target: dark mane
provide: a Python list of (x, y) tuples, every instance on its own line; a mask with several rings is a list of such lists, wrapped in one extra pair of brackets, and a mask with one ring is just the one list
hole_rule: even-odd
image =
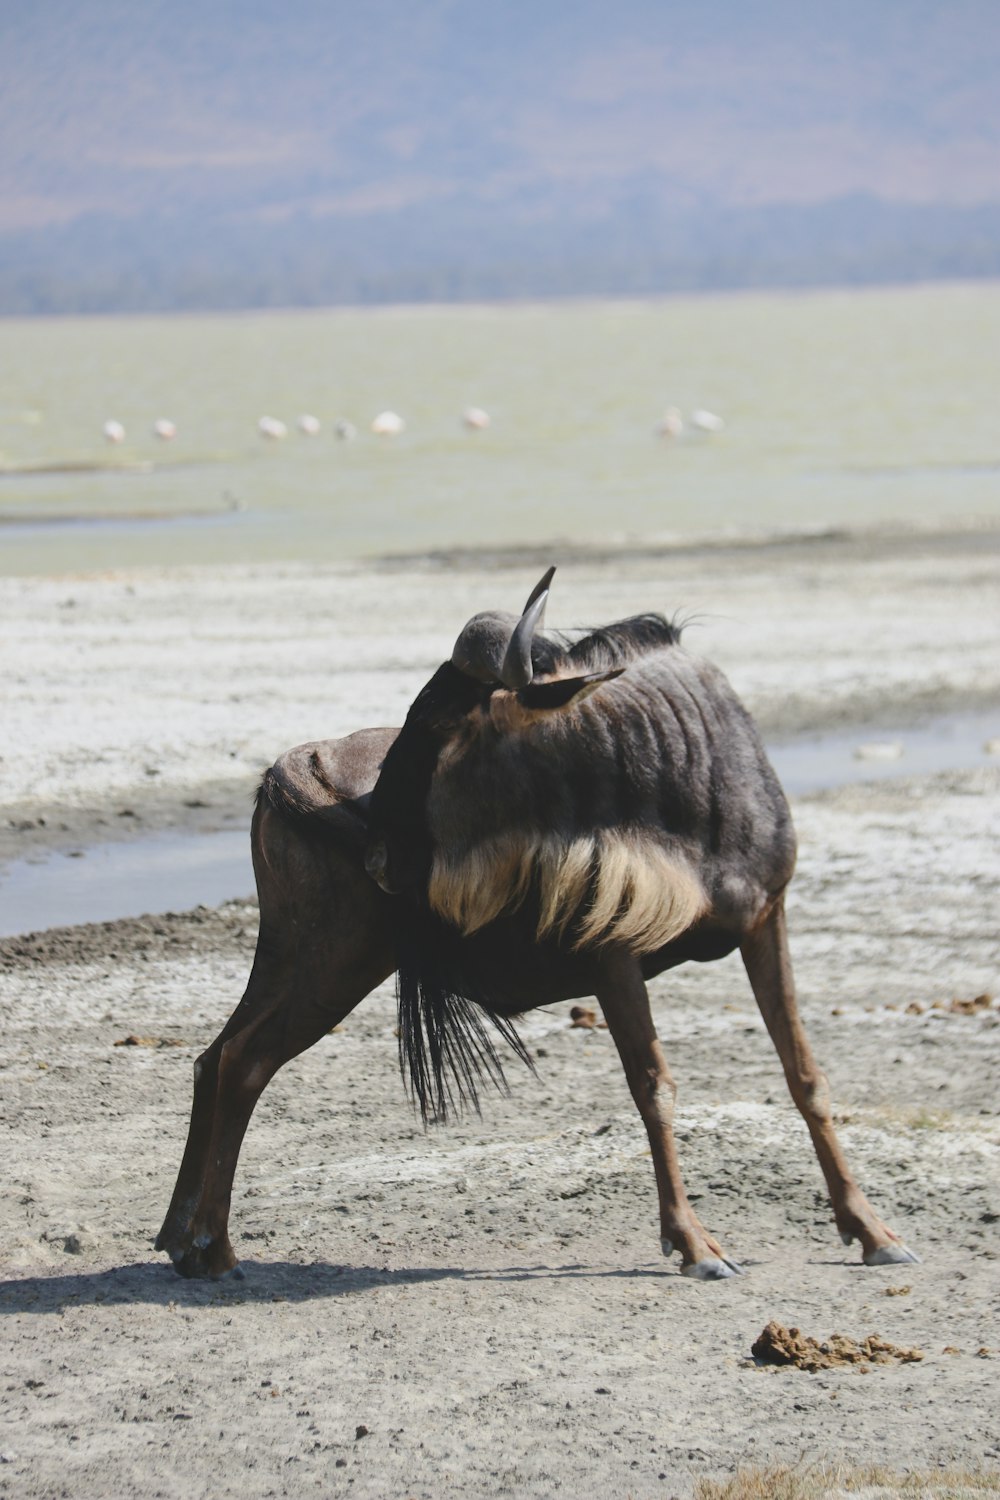
[(536, 673), (546, 675), (571, 675), (589, 671), (599, 671), (627, 666), (630, 662), (654, 651), (678, 644), (681, 638), (681, 627), (661, 614), (649, 611), (589, 631), (580, 638), (554, 633), (547, 636), (536, 635), (532, 645), (532, 663)]
[(566, 661), (576, 671), (599, 671), (627, 665), (638, 658), (662, 648), (678, 644), (681, 637), (681, 628), (659, 613), (650, 612), (633, 616), (593, 630), (570, 647), (566, 654)]

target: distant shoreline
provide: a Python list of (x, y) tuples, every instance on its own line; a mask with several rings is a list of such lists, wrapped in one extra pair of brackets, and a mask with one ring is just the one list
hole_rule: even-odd
[(978, 273), (887, 277), (883, 280), (818, 279), (814, 281), (677, 286), (633, 291), (578, 290), (561, 293), (553, 290), (450, 298), (402, 296), (369, 301), (345, 298), (310, 303), (293, 301), (269, 304), (165, 306), (42, 309), (31, 311), (0, 307), (0, 325), (112, 321), (131, 322), (167, 322), (212, 319), (229, 322), (245, 319), (311, 318), (320, 315), (393, 315), (488, 314), (609, 305), (621, 309), (632, 307), (638, 310), (667, 303), (806, 298), (829, 296), (902, 295), (923, 291), (1000, 288), (1000, 269)]
[(970, 537), (980, 538), (990, 550), (1000, 546), (1000, 519), (983, 516), (937, 523), (878, 522), (868, 526), (820, 525), (816, 527), (742, 531), (730, 529), (700, 536), (648, 536), (619, 541), (582, 542), (559, 537), (540, 542), (491, 546), (438, 548), (379, 554), (357, 562), (387, 567), (418, 567), (425, 570), (504, 569), (547, 564), (556, 553), (566, 563), (607, 562), (615, 559), (630, 562), (663, 558), (695, 558), (706, 555), (785, 553), (806, 549), (811, 552), (829, 548), (863, 548), (867, 552), (924, 550), (930, 542), (939, 547), (966, 546)]
[[(661, 534), (615, 539), (576, 540), (558, 535), (530, 543), (457, 545), (386, 552), (375, 549), (343, 559), (339, 567), (416, 567), (426, 571), (472, 568), (497, 570), (545, 562), (555, 553), (567, 562), (631, 561), (661, 557), (695, 557), (705, 554), (778, 551), (839, 546), (923, 548), (930, 542), (945, 546), (979, 536), (990, 546), (1000, 546), (1000, 517), (972, 516), (938, 522), (876, 522), (869, 525), (819, 524), (814, 527), (751, 529), (729, 528), (701, 535)], [(244, 513), (234, 509), (173, 511), (161, 509), (147, 511), (43, 512), (29, 514), (0, 510), (0, 529), (21, 530), (95, 527), (122, 528), (234, 520)], [(213, 563), (213, 572), (261, 566), (252, 562)], [(164, 564), (129, 564), (123, 571), (164, 571)], [(281, 560), (282, 571), (311, 565), (309, 558)], [(190, 564), (178, 563), (170, 566), (186, 571)], [(6, 575), (0, 559), (0, 578)]]

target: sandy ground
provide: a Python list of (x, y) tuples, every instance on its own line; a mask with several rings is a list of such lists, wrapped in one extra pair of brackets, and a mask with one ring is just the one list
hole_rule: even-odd
[[(1000, 989), (1000, 766), (985, 758), (981, 769), (819, 793), (794, 804), (802, 851), (789, 914), (803, 1013), (832, 1085), (848, 1155), (876, 1207), (922, 1257), (922, 1264), (870, 1271), (835, 1236), (815, 1164), (737, 960), (677, 971), (652, 986), (658, 1023), (678, 1083), (681, 1162), (700, 1215), (749, 1274), (719, 1285), (694, 1284), (658, 1256), (655, 1193), (646, 1142), (606, 1031), (572, 1028), (565, 1005), (524, 1021), (538, 1076), (510, 1067), (511, 1097), (487, 1099), (484, 1117), (423, 1133), (396, 1073), (393, 998), (387, 986), (270, 1085), (249, 1131), (233, 1204), (233, 1232), (248, 1278), (220, 1285), (182, 1282), (150, 1247), (171, 1190), (186, 1126), (192, 1063), (239, 997), (254, 949), (253, 903), (51, 932), (0, 942), (3, 1193), (0, 1216), (0, 1495), (45, 1496), (667, 1496), (742, 1464), (827, 1459), (911, 1468), (956, 1463), (1000, 1473), (1000, 1102), (1000, 1005), (951, 1006)], [(8, 672), (0, 734), (0, 861), (157, 827), (216, 826), (245, 812), (255, 776), (287, 744), (398, 718), (467, 615), (486, 605), (518, 606), (539, 571), (538, 558), (520, 557), (335, 570), (243, 569), (0, 581), (0, 647)], [(768, 730), (906, 724), (922, 713), (1000, 702), (996, 533), (569, 560), (557, 579), (552, 624), (592, 623), (647, 606), (694, 615), (689, 644), (722, 663)], [(920, 1362), (810, 1374), (755, 1366), (749, 1347), (772, 1318), (817, 1337), (878, 1334), (924, 1353)], [(115, 1046), (131, 1034), (161, 1045)]]

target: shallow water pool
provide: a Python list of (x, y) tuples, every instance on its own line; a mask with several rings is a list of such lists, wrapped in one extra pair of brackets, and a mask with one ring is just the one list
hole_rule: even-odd
[[(180, 911), (251, 895), (254, 887), (248, 828), (205, 834), (172, 832), (93, 846), (70, 854), (54, 853), (12, 863), (0, 876), (0, 938), (49, 928), (139, 916), (149, 912)], [(769, 754), (788, 795), (794, 797), (847, 784), (973, 768), (996, 760), (984, 749), (988, 741), (1000, 735), (1000, 711), (947, 715), (901, 732), (872, 726), (770, 743)], [(873, 759), (859, 751), (878, 745), (883, 753)]]

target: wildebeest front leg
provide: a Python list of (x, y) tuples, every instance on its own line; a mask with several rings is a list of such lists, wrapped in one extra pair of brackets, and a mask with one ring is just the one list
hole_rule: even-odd
[(898, 1236), (878, 1218), (853, 1177), (833, 1127), (828, 1082), (816, 1062), (798, 1014), (788, 944), (783, 900), (777, 902), (761, 926), (741, 944), (742, 955), (761, 1013), (781, 1061), (792, 1098), (808, 1126), (830, 1196), (836, 1223), (845, 1243), (860, 1240), (865, 1264), (874, 1265), (916, 1261), (917, 1257), (903, 1246)]
[(617, 1047), (632, 1095), (648, 1133), (658, 1189), (662, 1248), (667, 1256), (676, 1248), (682, 1256), (682, 1273), (700, 1279), (713, 1280), (739, 1273), (739, 1267), (725, 1257), (719, 1243), (703, 1228), (688, 1200), (679, 1169), (673, 1127), (676, 1088), (653, 1024), (646, 988), (638, 961), (631, 954), (606, 954), (596, 994)]

